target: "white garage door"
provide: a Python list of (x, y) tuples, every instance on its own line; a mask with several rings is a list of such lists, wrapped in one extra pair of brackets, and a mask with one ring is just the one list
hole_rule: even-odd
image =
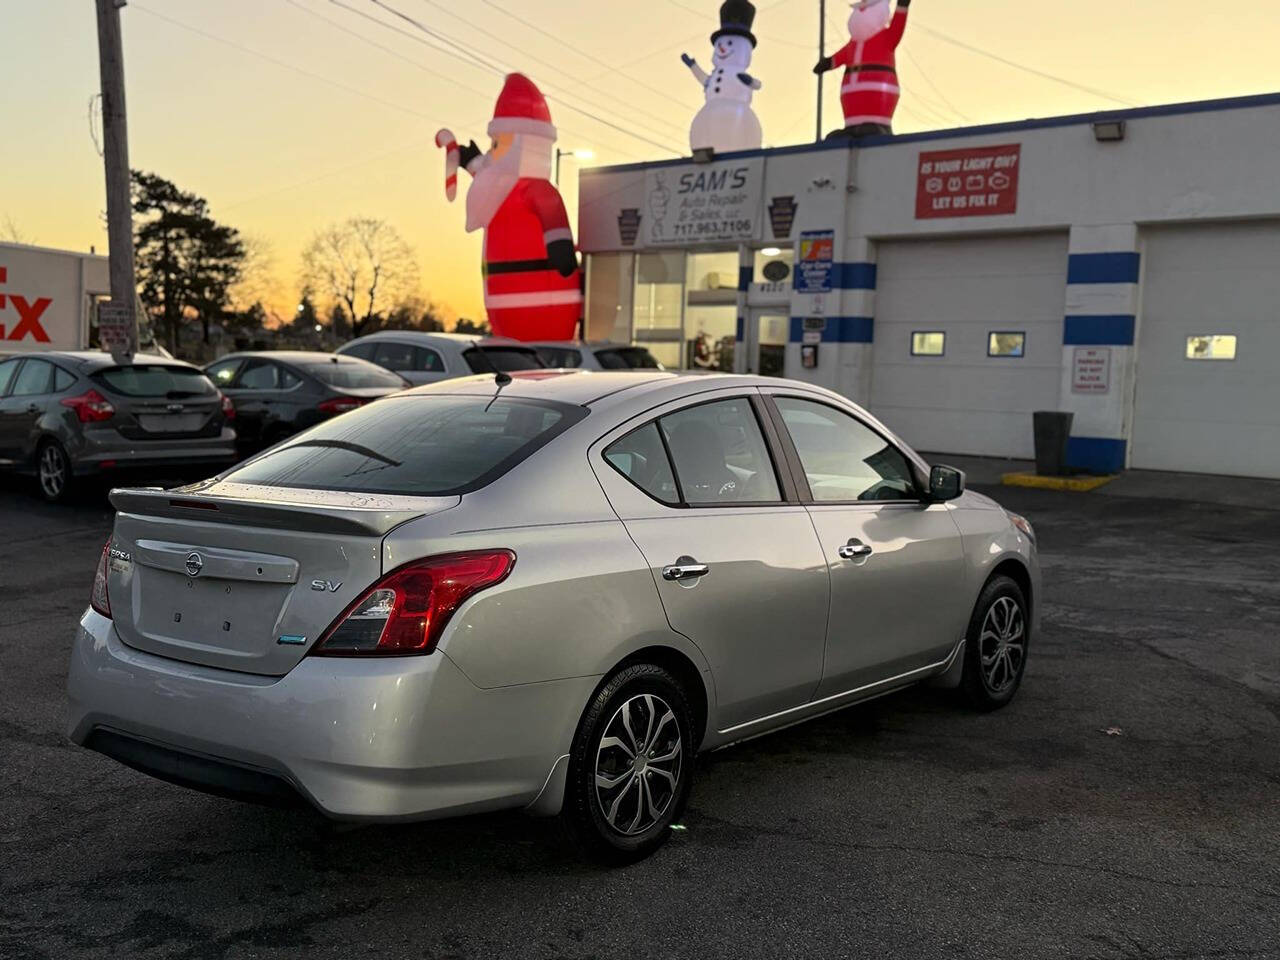
[(1138, 350), (1138, 374), (1131, 465), (1138, 468), (1280, 478), (1280, 220), (1153, 229), (1144, 233), (1146, 272)]
[[(1034, 456), (1032, 412), (1058, 409), (1069, 237), (1064, 233), (884, 243), (879, 246), (877, 294), (870, 409), (916, 449), (931, 452), (1026, 458)], [(989, 355), (992, 334), (1000, 334), (997, 348), (1014, 351), (1021, 335), (1023, 355)], [(942, 355), (927, 354), (941, 343)]]

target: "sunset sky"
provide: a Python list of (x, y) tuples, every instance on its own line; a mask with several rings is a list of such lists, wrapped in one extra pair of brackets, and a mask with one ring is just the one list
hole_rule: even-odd
[[(442, 44), (368, 0), (141, 0), (123, 10), (132, 163), (207, 197), (215, 217), (269, 243), (275, 257), (271, 307), (286, 314), (298, 300), (298, 254), (317, 228), (355, 214), (384, 218), (399, 228), (418, 253), (425, 294), (452, 316), (482, 316), (478, 236), (464, 234), (462, 203), (445, 203), (442, 156), (431, 140), (441, 125), (481, 142), (505, 68), (525, 71), (547, 92), (564, 149), (593, 149), (595, 165), (672, 157), (687, 147), (686, 131), (702, 94), (678, 57), (683, 50), (709, 63), (709, 32), (716, 26), (719, 0), (383, 0), (436, 32), (482, 52), (486, 67), (442, 52)], [(1207, 4), (1190, 0), (916, 0), (898, 63), (905, 91), (896, 126), (898, 132), (1280, 90), (1280, 7), (1273, 2)], [(95, 20), (92, 0), (8, 0), (0, 17), (0, 129), (0, 237), (9, 222), (27, 243), (105, 251), (103, 171), (90, 130), (90, 99), (98, 87)], [(796, 144), (813, 138), (818, 0), (757, 0), (755, 74), (765, 85), (755, 98), (767, 145)], [(842, 42), (847, 3), (828, 3), (828, 52)], [(828, 75), (825, 131), (838, 127), (838, 75)], [(958, 42), (1093, 90), (1044, 79), (963, 47)], [(576, 161), (564, 160), (565, 200), (575, 206)]]

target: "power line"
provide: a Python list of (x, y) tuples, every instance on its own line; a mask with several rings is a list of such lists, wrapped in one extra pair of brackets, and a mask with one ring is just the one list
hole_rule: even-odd
[[(474, 61), (461, 58), (455, 51), (437, 46), (429, 41), (426, 37), (410, 32), (339, 0), (328, 0), (333, 4), (372, 23), (424, 46), (431, 50), (449, 55), (470, 66), (479, 66)], [(409, 59), (413, 63), (423, 70), (478, 95), (489, 97), (472, 88)], [(615, 146), (608, 146), (612, 151), (633, 159), (643, 159), (636, 154)], [(501, 76), (503, 72), (500, 67), (492, 69), (485, 65), (486, 71)], [(368, 39), (353, 31), (346, 31), (361, 39)], [(565, 128), (565, 132), (579, 136), (581, 135)], [(586, 136), (582, 139), (592, 139)]]
[[(477, 32), (515, 51), (524, 57), (557, 72), (577, 84), (587, 84), (586, 79), (574, 75), (558, 65), (514, 45), (497, 34), (449, 10), (435, 0), (420, 0), (461, 22)], [(621, 105), (635, 112), (649, 117), (682, 133), (684, 128), (673, 123), (666, 117), (655, 114), (627, 101), (620, 101)], [(600, 104), (586, 101), (599, 108), (607, 108)], [(665, 134), (650, 130), (660, 136)]]
[(1136, 102), (1084, 85), (1008, 59), (1002, 56), (964, 42), (921, 24), (916, 24), (915, 29), (923, 32), (939, 40), (1013, 68), (1083, 91), (1126, 106), (1140, 106)]
[(957, 109), (935, 83), (907, 47), (902, 47), (903, 52), (907, 58), (924, 79), (931, 89), (937, 94), (944, 106), (963, 120), (969, 121), (973, 119)]
[(256, 57), (279, 67), (342, 90), (348, 93), (399, 111), (425, 119), (434, 124), (439, 124), (439, 120), (417, 110), (385, 99), (357, 88), (351, 87), (324, 75), (312, 72), (222, 37), (184, 23), (134, 2), (132, 9), (142, 12), (184, 30)]
[[(460, 59), (464, 56), (472, 58), (476, 64), (502, 75), (506, 72), (501, 68), (485, 63), (464, 44), (428, 27), (409, 15), (400, 11), (381, 0), (370, 0), (370, 2), (404, 20), (428, 35), (441, 40), (458, 50)], [(659, 142), (590, 112), (568, 101), (563, 95), (556, 98), (561, 105), (594, 121), (636, 139), (678, 156), (683, 155), (681, 151)], [(560, 89), (547, 84), (547, 89), (555, 91)]]
[[(670, 93), (629, 75), (623, 73), (613, 64), (586, 51), (580, 50), (567, 43), (563, 38), (516, 14), (492, 0), (480, 0), (482, 2), (531, 30), (554, 41), (579, 56), (605, 68), (609, 73), (623, 78), (666, 99), (673, 99)], [(683, 101), (678, 101), (689, 109), (697, 109), (696, 106)]]

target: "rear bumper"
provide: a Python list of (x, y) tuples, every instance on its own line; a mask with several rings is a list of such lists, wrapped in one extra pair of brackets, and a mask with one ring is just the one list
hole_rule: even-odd
[(235, 430), (225, 427), (218, 437), (180, 440), (161, 439), (142, 441), (129, 440), (115, 431), (84, 431), (81, 440), (68, 450), (75, 475), (90, 475), (112, 470), (121, 471), (159, 467), (183, 470), (228, 466), (242, 458), (237, 449)]
[[(567, 754), (580, 715), (599, 678), (592, 677), (490, 689), (477, 688), (446, 655), (376, 660), (306, 658), (284, 678), (268, 678), (187, 664), (134, 650), (121, 642), (110, 620), (88, 610), (81, 621), (73, 649), (68, 683), (71, 739), (160, 778), (226, 796), (287, 803), (291, 790), (331, 818), (351, 820), (411, 820), (530, 805), (542, 792), (560, 758)], [(540, 812), (556, 812), (559, 803), (540, 799)]]

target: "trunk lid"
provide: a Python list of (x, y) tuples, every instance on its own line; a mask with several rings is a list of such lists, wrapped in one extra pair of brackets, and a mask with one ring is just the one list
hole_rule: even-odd
[(122, 641), (136, 649), (190, 663), (262, 675), (282, 676), (294, 667), (347, 606), (382, 575), (382, 539), (403, 522), (456, 507), (461, 497), (403, 497), (286, 489), (216, 482), (179, 491), (129, 489), (112, 491), (111, 500), (117, 511), (109, 583), (113, 620)]

